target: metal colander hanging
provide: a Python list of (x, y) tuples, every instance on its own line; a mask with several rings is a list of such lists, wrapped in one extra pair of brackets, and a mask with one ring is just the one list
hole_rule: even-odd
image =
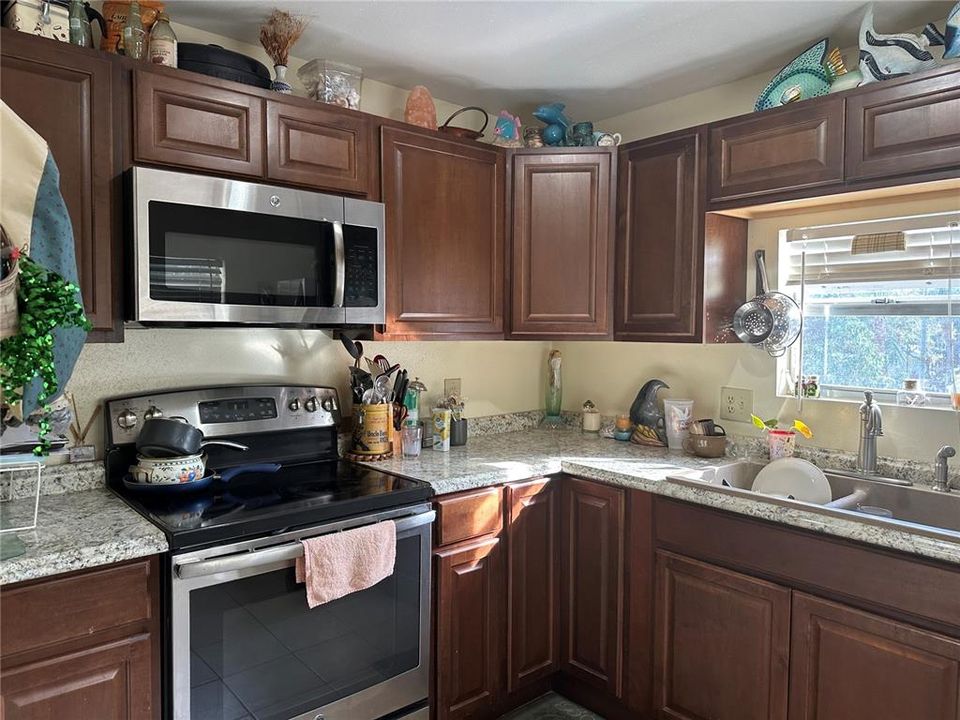
[(765, 264), (764, 251), (759, 250), (755, 252), (758, 274), (756, 296), (739, 307), (733, 317), (733, 331), (742, 342), (761, 347), (772, 356), (779, 357), (798, 339), (802, 326), (802, 311), (793, 299), (782, 293), (769, 291)]

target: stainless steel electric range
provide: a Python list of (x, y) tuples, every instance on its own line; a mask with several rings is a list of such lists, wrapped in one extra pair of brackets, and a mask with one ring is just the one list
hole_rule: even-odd
[[(338, 460), (339, 397), (333, 388), (296, 386), (237, 386), (160, 392), (112, 399), (106, 403), (107, 475), (109, 487), (166, 533), (170, 546), (165, 579), (165, 717), (175, 720), (367, 720), (427, 717), (429, 653), (431, 511), (429, 485)], [(390, 519), (398, 525), (394, 575), (371, 588), (309, 610), (302, 585), (295, 583), (294, 564), (303, 551), (299, 540)], [(201, 429), (207, 438), (228, 438), (250, 447), (246, 452), (208, 445), (208, 467), (220, 471), (250, 463), (275, 463), (281, 466), (277, 472), (253, 472), (188, 493), (133, 490), (123, 480), (135, 459), (137, 434), (146, 418), (181, 416)]]

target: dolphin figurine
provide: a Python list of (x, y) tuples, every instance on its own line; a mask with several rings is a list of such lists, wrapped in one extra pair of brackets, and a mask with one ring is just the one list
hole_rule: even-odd
[(537, 108), (533, 113), (536, 118), (548, 125), (555, 124), (559, 125), (565, 129), (571, 125), (570, 120), (564, 115), (565, 103), (554, 102), (556, 103), (544, 104)]

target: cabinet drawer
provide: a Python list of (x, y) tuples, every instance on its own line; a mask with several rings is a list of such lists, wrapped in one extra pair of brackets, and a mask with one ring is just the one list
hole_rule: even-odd
[(365, 194), (368, 190), (369, 130), (367, 120), (358, 114), (352, 117), (317, 108), (306, 108), (267, 101), (267, 174), (269, 178), (317, 188)]
[(443, 497), (436, 500), (437, 514), (437, 546), (443, 546), (487, 535), (497, 535), (502, 527), (502, 487), (491, 487)]
[(960, 72), (954, 72), (888, 88), (879, 82), (875, 90), (849, 97), (846, 104), (846, 174), (848, 179), (864, 179), (918, 173), (927, 171), (955, 169), (960, 163)]
[(135, 94), (135, 160), (140, 161), (252, 176), (261, 176), (263, 171), (263, 125), (264, 101), (256, 97), (210, 85), (138, 70), (134, 76)]
[(843, 178), (843, 134), (844, 108), (842, 99), (838, 97), (817, 101), (813, 104), (772, 110), (709, 126), (709, 197), (712, 202), (766, 195), (841, 182)]
[(149, 559), (57, 579), (48, 580), (3, 591), (0, 601), (0, 635), (2, 642), (0, 653), (5, 657), (18, 653), (87, 636), (111, 628), (151, 619), (153, 610), (151, 600), (152, 564)]

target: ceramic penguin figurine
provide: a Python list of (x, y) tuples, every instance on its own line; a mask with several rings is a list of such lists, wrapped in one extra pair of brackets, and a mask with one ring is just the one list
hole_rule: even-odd
[(921, 36), (908, 33), (880, 34), (874, 28), (874, 8), (870, 6), (866, 11), (861, 24), (859, 37), (860, 59), (860, 70), (863, 78), (861, 84), (893, 78), (937, 67), (937, 61), (927, 48), (932, 44), (939, 43), (936, 37), (931, 44), (931, 34), (927, 29)]

